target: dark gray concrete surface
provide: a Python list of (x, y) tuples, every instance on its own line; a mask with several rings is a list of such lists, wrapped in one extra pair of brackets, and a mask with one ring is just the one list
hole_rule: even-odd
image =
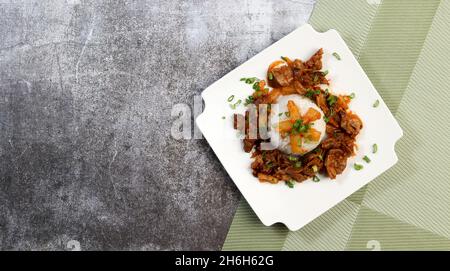
[(260, 51), (307, 21), (313, 7), (314, 0), (288, 1), (275, 0), (269, 1), (238, 0), (226, 1), (98, 1), (65, 0), (53, 1), (30, 0), (0, 0), (0, 250), (7, 250), (216, 250), (221, 248), (239, 200), (240, 195), (205, 140), (174, 140), (169, 133), (173, 120), (170, 114), (174, 103), (193, 104), (193, 97), (209, 85)]

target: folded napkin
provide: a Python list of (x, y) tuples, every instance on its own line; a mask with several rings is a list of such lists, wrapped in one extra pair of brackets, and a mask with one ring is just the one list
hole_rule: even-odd
[(243, 198), (238, 209), (223, 247), (224, 250), (430, 250), (450, 250), (450, 242), (450, 123), (447, 119), (450, 114), (450, 97), (446, 77), (450, 72), (450, 16), (450, 1), (426, 0), (352, 0), (346, 1), (318, 0), (310, 22), (317, 31), (325, 31), (333, 28), (339, 31), (404, 130), (404, 135), (395, 148), (400, 160), (395, 166), (336, 206), (298, 231), (290, 232), (282, 225), (264, 227)]

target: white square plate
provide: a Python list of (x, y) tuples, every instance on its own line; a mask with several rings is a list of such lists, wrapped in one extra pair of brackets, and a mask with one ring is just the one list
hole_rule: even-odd
[[(299, 229), (365, 185), (395, 164), (398, 160), (394, 148), (396, 142), (402, 135), (402, 130), (344, 41), (336, 30), (330, 30), (324, 33), (317, 32), (309, 25), (304, 25), (260, 53), (229, 73), (202, 92), (205, 105), (204, 112), (195, 120), (198, 126), (228, 173), (263, 224), (268, 226), (278, 222), (285, 224), (292, 232)], [(334, 180), (321, 175), (321, 181), (316, 183), (310, 180), (297, 184), (292, 189), (281, 182), (277, 185), (259, 182), (252, 174), (250, 167), (251, 161), (250, 154), (243, 151), (241, 140), (237, 138), (236, 133), (232, 126), (232, 114), (245, 112), (244, 106), (232, 111), (226, 99), (232, 95), (243, 101), (253, 92), (252, 88), (239, 80), (243, 77), (265, 78), (268, 65), (282, 56), (306, 60), (321, 47), (324, 51), (323, 60), (323, 70), (329, 70), (327, 77), (330, 81), (330, 91), (334, 93), (356, 94), (350, 105), (350, 109), (361, 117), (364, 127), (357, 138), (358, 149), (355, 157), (350, 158), (345, 171)], [(357, 171), (352, 167), (355, 162), (364, 165), (364, 169)], [(372, 161), (368, 164), (362, 161), (363, 155), (368, 155)], [(372, 146), (375, 142), (378, 146), (378, 152), (372, 155)], [(336, 51), (341, 57), (340, 61), (331, 55)], [(379, 106), (374, 109), (373, 105), (376, 100), (380, 101)]]

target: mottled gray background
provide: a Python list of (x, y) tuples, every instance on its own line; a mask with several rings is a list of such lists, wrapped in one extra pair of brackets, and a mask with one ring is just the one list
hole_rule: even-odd
[(143, 250), (175, 249), (216, 250), (221, 248), (239, 200), (240, 195), (205, 140), (178, 141), (170, 137), (170, 128), (174, 119), (170, 115), (172, 106), (177, 103), (193, 104), (193, 96), (246, 60), (307, 21), (315, 0), (285, 1), (280, 0), (186, 1), (93, 1), (71, 0), (50, 1), (32, 0), (0, 0), (0, 250), (54, 249), (63, 251), (73, 244), (83, 250)]

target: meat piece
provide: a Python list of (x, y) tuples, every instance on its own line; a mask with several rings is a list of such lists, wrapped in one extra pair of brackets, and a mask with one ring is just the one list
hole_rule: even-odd
[(293, 87), (296, 93), (300, 94), (301, 95), (305, 95), (307, 91), (305, 87), (297, 80), (294, 80), (293, 83)]
[(262, 156), (262, 154), (257, 154), (259, 155), (254, 155), (253, 157), (254, 159), (251, 165), (251, 167), (254, 172), (263, 167), (264, 163)]
[(260, 96), (255, 99), (254, 104), (258, 106), (258, 105), (263, 104), (271, 104), (276, 103), (276, 101), (281, 94), (282, 94), (280, 89), (275, 88), (266, 94)]
[(287, 86), (291, 84), (293, 80), (293, 73), (291, 67), (285, 62), (281, 62), (274, 66), (269, 68), (268, 72), (269, 74), (268, 79), (269, 77), (269, 85), (273, 87), (280, 87)]
[(309, 177), (312, 177), (316, 175), (323, 167), (322, 155), (322, 151), (321, 149), (317, 149), (317, 150), (308, 154), (304, 157), (303, 163), (304, 165), (303, 170), (303, 174)]
[(251, 152), (251, 151), (255, 145), (257, 141), (256, 139), (250, 139), (246, 138), (244, 139), (243, 140), (243, 145), (244, 151), (248, 153)]
[(311, 88), (320, 84), (329, 84), (328, 80), (326, 79), (325, 74), (321, 71), (322, 67), (322, 59), (323, 51), (324, 50), (320, 49), (305, 63), (298, 59), (297, 59), (292, 63), (293, 73), (294, 79), (298, 80), (304, 88)]
[(316, 103), (319, 107), (324, 113), (324, 114), (328, 116), (330, 110), (326, 101), (325, 95), (322, 93), (318, 94), (320, 95), (316, 95)]
[(305, 88), (312, 88), (318, 85), (323, 84), (329, 84), (328, 80), (326, 78), (322, 72), (318, 72), (310, 70), (305, 70), (301, 72), (297, 71), (294, 71), (294, 79), (298, 80)]
[[(260, 153), (252, 158), (255, 158), (251, 164), (252, 171), (254, 176), (257, 176), (259, 172), (267, 175), (272, 175), (273, 171), (273, 167), (271, 166), (272, 162), (267, 161), (263, 158), (263, 154), (261, 153)], [(256, 151), (252, 154), (257, 153), (257, 151)]]
[(356, 137), (362, 128), (363, 124), (360, 118), (355, 114), (347, 112), (343, 114), (340, 125), (342, 129), (344, 129), (346, 133), (353, 137)]
[(301, 75), (295, 78), (300, 81), (304, 87), (305, 86), (307, 88), (312, 88), (315, 84), (313, 78), (313, 73), (309, 72), (303, 72), (300, 74)]
[(328, 175), (331, 179), (335, 179), (337, 175), (342, 173), (345, 169), (347, 164), (347, 157), (343, 150), (337, 149), (331, 149), (327, 154), (325, 160), (325, 167)]
[(343, 133), (339, 134), (337, 134), (338, 139), (339, 138), (341, 146), (340, 149), (344, 151), (348, 157), (353, 155), (354, 153), (355, 148), (356, 144), (355, 143), (355, 139)]
[(264, 173), (260, 173), (257, 175), (260, 182), (268, 182), (274, 184), (278, 183), (279, 181), (280, 180), (270, 175), (262, 174)]
[[(337, 128), (341, 127), (340, 126), (341, 120), (341, 115), (336, 113), (333, 110), (332, 112), (333, 113), (328, 116), (329, 121), (328, 124)], [(329, 111), (331, 112), (331, 110)]]
[(301, 79), (301, 75), (303, 74), (305, 67), (303, 62), (299, 59), (295, 59), (292, 65), (294, 78)]
[(292, 66), (293, 66), (295, 72), (296, 71), (302, 71), (305, 67), (304, 68), (304, 63), (299, 59), (295, 59)]
[(265, 160), (271, 162), (274, 166), (275, 167), (285, 167), (290, 165), (290, 164), (286, 156), (280, 151), (276, 149), (274, 150), (265, 152)]
[(286, 174), (285, 170), (283, 170), (279, 169), (274, 171), (276, 172), (268, 175), (270, 175), (274, 177), (280, 181), (288, 181), (292, 180), (292, 176), (291, 178), (290, 176)]
[(322, 61), (323, 49), (321, 48), (306, 62), (304, 66), (308, 69), (318, 71), (322, 69)]
[(292, 167), (288, 167), (285, 171), (291, 178), (298, 182), (301, 182), (307, 180), (309, 177), (306, 175), (302, 174), (302, 169), (297, 169)]
[(308, 176), (311, 177), (315, 176), (322, 168), (323, 166), (323, 162), (317, 157), (312, 159), (304, 166), (303, 173)]
[(333, 137), (336, 133), (340, 132), (340, 128), (339, 127), (335, 127), (335, 126), (328, 123), (326, 126), (326, 133), (328, 136), (329, 137)]
[(314, 77), (315, 83), (318, 84), (324, 84), (329, 85), (329, 81), (328, 80), (325, 76), (323, 72), (316, 72), (318, 73), (314, 73), (316, 74), (314, 75), (318, 77)]
[(329, 137), (322, 142), (321, 147), (326, 150), (339, 148), (340, 146), (341, 145), (339, 140), (333, 137)]

